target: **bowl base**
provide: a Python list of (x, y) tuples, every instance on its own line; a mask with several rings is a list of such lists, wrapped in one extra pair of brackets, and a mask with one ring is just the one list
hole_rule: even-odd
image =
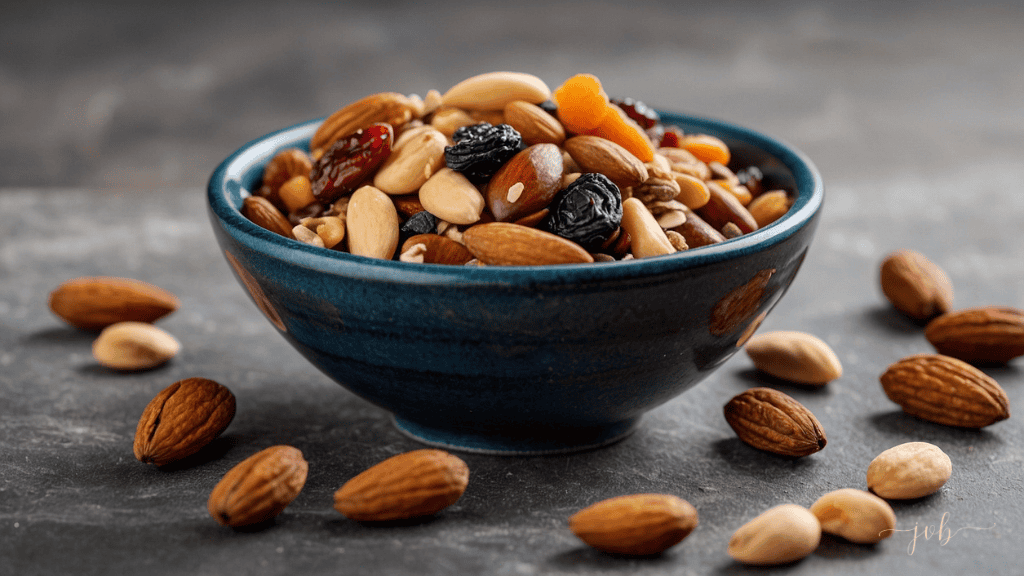
[(617, 442), (627, 437), (637, 429), (640, 417), (600, 426), (566, 429), (534, 428), (511, 433), (507, 430), (491, 432), (425, 426), (397, 416), (392, 416), (393, 423), (399, 431), (415, 440), (434, 447), (465, 452), (509, 456), (563, 454), (598, 448)]

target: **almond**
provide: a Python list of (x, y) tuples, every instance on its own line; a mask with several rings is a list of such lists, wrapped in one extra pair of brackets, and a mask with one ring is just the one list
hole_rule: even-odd
[(436, 172), (445, 166), (444, 150), (448, 143), (447, 137), (439, 131), (431, 127), (425, 126), (417, 129), (415, 134), (407, 138), (403, 134), (396, 143), (392, 151), (373, 177), (373, 186), (390, 195), (400, 195), (415, 192)]
[(176, 355), (182, 346), (173, 336), (158, 327), (142, 322), (119, 322), (103, 329), (92, 345), (92, 352), (95, 359), (102, 365), (112, 369), (128, 371), (152, 369), (163, 364)]
[(758, 229), (758, 225), (755, 219), (734, 195), (715, 182), (707, 182), (706, 184), (709, 194), (707, 203), (698, 208), (694, 208), (701, 217), (715, 228), (720, 230), (727, 224), (731, 222), (737, 226), (744, 235)]
[(287, 238), (294, 238), (292, 231), (293, 226), (279, 209), (278, 210), (268, 199), (258, 196), (244, 198), (242, 210), (242, 214), (254, 223), (263, 228)]
[(919, 354), (904, 358), (889, 366), (879, 379), (887, 396), (907, 413), (938, 424), (970, 428), (980, 428), (1009, 418), (1009, 401), (1005, 392), (996, 381), (970, 364), (952, 357), (935, 354)]
[(49, 306), (52, 312), (72, 326), (85, 330), (93, 331), (100, 330), (112, 324), (125, 321), (154, 322), (176, 310), (180, 302), (172, 293), (145, 282), (126, 278), (110, 277), (83, 277), (64, 282), (49, 295)]
[(750, 389), (732, 398), (724, 407), (725, 419), (742, 441), (755, 448), (784, 456), (801, 457), (820, 451), (827, 443), (825, 433), (819, 422), (809, 410), (793, 398), (774, 389), (760, 387)]
[(739, 528), (733, 535), (728, 545), (728, 554), (737, 561), (752, 565), (774, 565), (794, 562), (811, 554), (819, 546), (821, 535), (821, 526), (815, 515), (805, 508), (795, 504), (782, 504), (766, 511)]
[(512, 223), (495, 222), (475, 225), (464, 232), (463, 237), (466, 248), (483, 263), (489, 265), (537, 265), (583, 263), (593, 262), (593, 257), (584, 249), (576, 243), (545, 231)]
[(473, 255), (461, 244), (445, 236), (430, 233), (415, 235), (406, 240), (400, 250), (404, 254), (417, 244), (423, 245), (424, 249), (422, 253), (422, 263), (456, 265), (463, 265), (473, 259)]
[(921, 498), (936, 492), (948, 481), (952, 473), (952, 461), (938, 446), (924, 442), (908, 442), (888, 449), (879, 454), (869, 465), (866, 476), (868, 488), (880, 497), (888, 499), (910, 499)]
[(418, 107), (416, 101), (398, 93), (386, 92), (371, 95), (347, 105), (330, 115), (315, 132), (310, 143), (310, 150), (328, 150), (336, 140), (376, 123), (387, 123), (397, 130), (406, 124), (413, 116)]
[(182, 459), (195, 453), (208, 444), (226, 429), (234, 417), (236, 404), (234, 395), (227, 388), (212, 380), (196, 377), (178, 381), (161, 391), (145, 408), (137, 426), (133, 449), (136, 458), (141, 462), (162, 466)]
[(925, 320), (950, 310), (953, 299), (953, 289), (951, 281), (945, 272), (921, 253), (906, 248), (894, 252), (885, 258), (880, 269), (880, 282), (883, 293), (896, 309), (910, 317), (919, 320)]
[(842, 367), (840, 361), (832, 350), (825, 342), (814, 336), (806, 333), (793, 331), (774, 331), (761, 334), (750, 339), (745, 349), (757, 369), (773, 376), (787, 381), (802, 384), (823, 385), (842, 376)]
[(1008, 307), (985, 307), (971, 308), (943, 314), (932, 320), (925, 328), (925, 336), (938, 353), (960, 359), (970, 363), (985, 363), (1004, 364), (1015, 358), (1024, 354), (1024, 310)]
[(641, 160), (622, 146), (607, 139), (591, 135), (580, 135), (567, 139), (564, 143), (564, 148), (584, 172), (599, 172), (606, 176), (620, 188), (638, 186), (647, 180), (649, 176), (647, 168)]
[(473, 224), (479, 220), (485, 206), (485, 200), (478, 188), (462, 174), (445, 166), (432, 175), (422, 186), (419, 191), (419, 199), (424, 209), (445, 221), (455, 224), (462, 225)]
[(630, 555), (653, 555), (664, 551), (680, 542), (694, 530), (699, 522), (697, 510), (688, 502), (675, 496), (664, 494), (636, 494), (612, 498), (596, 503), (574, 514), (569, 520), (570, 530), (585, 543), (596, 549), (615, 554)]
[(307, 477), (308, 465), (299, 450), (291, 446), (277, 445), (265, 449), (251, 456), (234, 467), (220, 480), (211, 493), (208, 502), (208, 512), (220, 524), (235, 527), (252, 525), (267, 521), (279, 515), (301, 492)]
[(516, 100), (506, 105), (504, 109), (505, 122), (519, 132), (524, 142), (528, 145), (547, 143), (560, 145), (566, 140), (566, 134), (563, 126), (556, 118), (535, 104), (520, 100)]
[(631, 241), (630, 250), (635, 258), (641, 258), (671, 254), (676, 251), (669, 240), (664, 231), (652, 214), (640, 200), (634, 197), (626, 199), (623, 203), (623, 214), (620, 227), (629, 234)]
[(423, 449), (400, 454), (378, 463), (349, 480), (334, 495), (335, 509), (348, 518), (359, 521), (383, 521), (404, 519), (432, 515), (453, 504), (462, 496), (468, 484), (470, 470), (461, 459), (444, 451), (432, 449)]
[(896, 517), (892, 507), (883, 499), (867, 491), (845, 488), (827, 493), (819, 498), (809, 509), (819, 520), (823, 532), (839, 536), (851, 542), (862, 544), (873, 544), (891, 536), (894, 532)]
[(397, 211), (389, 196), (375, 187), (366, 185), (356, 190), (351, 196), (346, 215), (346, 232), (350, 254), (381, 259), (391, 259), (397, 247), (399, 236), (399, 221)]
[(503, 110), (508, 103), (519, 100), (535, 104), (540, 104), (551, 97), (551, 91), (544, 81), (533, 75), (516, 72), (499, 71), (482, 74), (465, 79), (449, 89), (441, 98), (442, 105), (460, 108), (467, 110)]
[(496, 220), (505, 222), (515, 220), (534, 213), (548, 206), (561, 186), (563, 167), (563, 159), (560, 149), (553, 144), (536, 144), (517, 153), (494, 174), (487, 185), (485, 193), (487, 205)]

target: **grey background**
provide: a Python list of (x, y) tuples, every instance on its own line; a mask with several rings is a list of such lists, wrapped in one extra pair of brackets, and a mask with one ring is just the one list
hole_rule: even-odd
[[(918, 326), (890, 310), (877, 288), (877, 265), (889, 251), (905, 246), (924, 252), (951, 274), (958, 307), (993, 304), (1024, 307), (1022, 249), (1024, 159), (1024, 9), (1018, 3), (874, 2), (555, 2), (242, 3), (4, 3), (0, 20), (0, 572), (7, 574), (216, 574), (223, 573), (484, 574), (1018, 574), (1024, 510), (1020, 408), (1024, 400), (1021, 361), (985, 370), (1002, 384), (1011, 399), (1011, 419), (981, 431), (951, 429), (906, 417), (883, 395), (877, 378), (887, 365), (910, 353), (931, 351)], [(463, 455), (472, 470), (469, 488), (459, 503), (428, 521), (375, 528), (348, 521), (332, 510), (332, 494), (345, 480), (381, 459), (420, 446), (392, 429), (387, 413), (354, 397), (307, 365), (274, 331), (236, 285), (213, 241), (203, 204), (204, 183), (216, 164), (241, 144), (269, 131), (323, 115), (370, 92), (443, 90), (471, 74), (502, 69), (535, 73), (553, 86), (579, 71), (597, 74), (610, 94), (637, 98), (657, 107), (727, 119), (782, 138), (807, 152), (824, 174), (828, 196), (817, 239), (794, 286), (761, 328), (804, 330), (827, 340), (844, 363), (845, 375), (820, 391), (764, 381), (741, 353), (697, 387), (647, 415), (638, 433), (609, 448), (566, 456), (523, 458)], [(912, 440), (934, 442), (951, 456), (955, 473), (940, 494), (895, 506), (900, 532), (877, 546), (857, 546), (827, 536), (818, 551), (797, 565), (752, 570), (731, 561), (724, 551), (733, 531), (762, 510), (787, 501), (808, 506), (826, 490), (863, 486), (867, 462), (889, 446)], [(46, 295), (62, 281), (80, 275), (113, 275), (146, 279), (178, 294), (183, 307), (160, 324), (183, 341), (183, 353), (163, 369), (118, 375), (97, 366), (89, 355), (92, 336), (68, 328), (46, 310)], [(138, 417), (151, 396), (178, 379), (198, 375), (222, 381), (238, 396), (238, 415), (222, 439), (177, 470), (158, 470), (135, 462), (130, 449)], [(619, 559), (587, 549), (566, 529), (567, 516), (599, 499), (633, 492), (667, 492), (686, 498), (700, 511), (700, 527), (684, 542), (656, 559)], [(255, 533), (219, 527), (205, 512), (206, 497), (221, 475), (249, 454), (278, 442), (300, 447), (312, 465), (304, 491), (272, 526)], [(744, 388), (775, 385), (812, 409), (829, 435), (826, 450), (796, 462), (758, 453), (738, 441), (721, 416), (721, 405)]]

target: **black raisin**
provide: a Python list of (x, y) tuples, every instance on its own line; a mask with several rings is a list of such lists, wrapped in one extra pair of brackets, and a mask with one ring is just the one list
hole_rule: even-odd
[(437, 217), (423, 209), (409, 217), (400, 227), (400, 237), (405, 238), (420, 234), (431, 233), (435, 233), (437, 225)]
[(551, 212), (542, 225), (548, 231), (575, 242), (588, 250), (594, 250), (610, 239), (621, 224), (622, 214), (622, 202), (620, 190), (611, 180), (601, 173), (584, 173), (567, 187), (557, 193), (549, 208)]
[(454, 146), (445, 147), (445, 159), (448, 167), (461, 173), (475, 184), (481, 184), (487, 181), (501, 166), (522, 149), (522, 136), (508, 124), (493, 126), (487, 122), (474, 125), (460, 128), (453, 134)]
[(649, 129), (660, 123), (660, 116), (658, 112), (639, 101), (631, 98), (625, 98), (623, 99), (612, 99), (611, 102), (626, 112), (627, 116), (638, 123), (644, 130)]

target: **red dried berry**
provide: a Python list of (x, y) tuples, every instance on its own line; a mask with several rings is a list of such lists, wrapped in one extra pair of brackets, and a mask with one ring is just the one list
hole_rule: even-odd
[(683, 131), (676, 126), (666, 126), (663, 135), (659, 144), (660, 147), (670, 147), (677, 148), (679, 147), (684, 135)]
[(622, 99), (614, 99), (610, 101), (623, 110), (627, 116), (639, 124), (644, 130), (649, 129), (660, 123), (660, 116), (657, 111), (649, 107), (642, 102), (631, 98), (626, 98)]
[(393, 128), (388, 123), (375, 123), (364, 129), (339, 139), (330, 148), (314, 165), (311, 176), (313, 194), (320, 203), (330, 203), (358, 188), (390, 155), (394, 138)]

